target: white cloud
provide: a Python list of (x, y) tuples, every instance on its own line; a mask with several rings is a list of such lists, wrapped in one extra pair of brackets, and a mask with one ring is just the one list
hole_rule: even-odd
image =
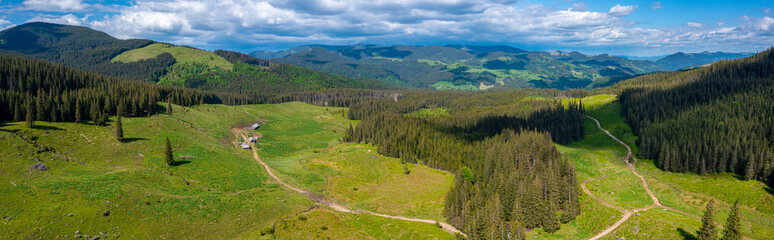
[(749, 24), (756, 30), (762, 31), (766, 34), (771, 35), (769, 36), (774, 35), (774, 18), (768, 17), (769, 16), (765, 16), (761, 18), (747, 18), (748, 24)]
[(704, 26), (704, 24), (696, 22), (687, 22), (686, 25), (690, 27), (696, 28), (700, 28)]
[(571, 10), (578, 11), (586, 11), (588, 10), (586, 4), (582, 2), (578, 2), (576, 3), (572, 3), (572, 7)]
[(51, 12), (60, 12), (75, 11), (84, 10), (89, 5), (84, 3), (80, 0), (25, 0), (22, 4), (26, 6), (30, 10), (42, 11)]
[(765, 7), (763, 9), (763, 13), (767, 15), (771, 13), (771, 8)]
[(62, 24), (71, 25), (86, 25), (88, 22), (88, 18), (91, 16), (89, 15), (84, 16), (86, 17), (80, 18), (72, 14), (69, 14), (61, 16), (45, 15), (40, 15), (27, 20), (27, 22), (45, 22)]
[(618, 4), (614, 6), (609, 10), (609, 14), (615, 15), (618, 16), (625, 16), (630, 14), (634, 12), (638, 7), (637, 5), (632, 5), (622, 6)]
[(0, 19), (0, 31), (9, 28), (16, 26), (11, 22), (9, 21), (4, 19)]
[(621, 17), (632, 13), (638, 7), (615, 5), (609, 12), (589, 11), (580, 3), (566, 10), (560, 10), (544, 5), (514, 6), (513, 0), (497, 1), (473, 0), (418, 1), (382, 0), (369, 2), (353, 0), (321, 0), (313, 1), (291, 0), (139, 0), (134, 5), (115, 8), (116, 14), (105, 17), (76, 16), (70, 13), (60, 16), (42, 14), (28, 21), (44, 21), (92, 27), (120, 38), (145, 38), (207, 48), (246, 49), (269, 46), (280, 48), (303, 44), (341, 44), (370, 43), (386, 45), (461, 42), (475, 42), (540, 45), (579, 49), (618, 47), (624, 48), (656, 48), (660, 51), (709, 49), (714, 46), (736, 46), (747, 49), (774, 43), (774, 18), (743, 17), (739, 26), (709, 26), (686, 23), (685, 27), (653, 29), (642, 28), (635, 22)]
[(656, 10), (663, 9), (663, 7), (660, 1), (656, 1), (651, 4), (651, 8), (652, 10)]

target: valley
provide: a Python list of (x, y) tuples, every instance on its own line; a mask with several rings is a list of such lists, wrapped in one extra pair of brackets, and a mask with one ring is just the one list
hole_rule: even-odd
[(145, 39), (120, 39), (92, 28), (31, 21), (0, 32), (0, 239), (568, 239), (774, 239), (774, 48), (758, 52), (701, 52), (642, 57), (555, 50), (525, 50), (508, 45), (444, 44), (382, 46), (373, 44), (332, 45), (310, 44), (279, 51), (254, 51), (249, 54), (226, 50), (211, 50)]

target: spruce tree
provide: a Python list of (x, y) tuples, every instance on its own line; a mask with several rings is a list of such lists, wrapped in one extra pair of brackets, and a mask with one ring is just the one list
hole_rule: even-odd
[(27, 127), (32, 128), (34, 125), (34, 106), (32, 102), (32, 98), (28, 93), (26, 108), (26, 123)]
[(717, 234), (714, 222), (713, 214), (714, 200), (710, 200), (706, 207), (705, 215), (702, 219), (702, 226), (698, 233), (697, 240), (713, 240), (717, 239)]
[(748, 161), (746, 165), (745, 172), (745, 180), (750, 180), (754, 179), (755, 175), (755, 162), (754, 158), (748, 158)]
[(80, 101), (76, 100), (75, 113), (76, 124), (80, 123), (81, 119), (82, 119), (81, 112)]
[(351, 123), (350, 122), (349, 127), (345, 135), (346, 142), (355, 142), (354, 133), (353, 127)]
[(116, 121), (115, 130), (116, 140), (119, 142), (123, 142), (124, 139), (122, 125), (122, 119), (120, 113), (117, 117)]
[(39, 89), (38, 94), (35, 101), (36, 103), (36, 108), (37, 112), (36, 119), (39, 121), (46, 121), (44, 113), (45, 110), (43, 101), (44, 102), (45, 101), (44, 98), (43, 93), (41, 89)]
[(741, 219), (738, 207), (738, 198), (737, 200), (731, 209), (725, 228), (724, 237), (723, 235), (722, 240), (738, 240), (742, 239), (741, 228)]
[(168, 166), (172, 166), (175, 164), (175, 160), (173, 156), (173, 153), (170, 141), (169, 140), (167, 136), (166, 140), (165, 151), (165, 162), (166, 162)]
[(167, 100), (166, 113), (168, 114), (172, 114), (172, 111), (171, 98), (168, 98)]
[(543, 228), (546, 232), (551, 233), (552, 233), (560, 229), (561, 226), (559, 220), (556, 216), (556, 212), (554, 211), (554, 207), (551, 206), (554, 204), (548, 203), (550, 205), (547, 209), (547, 212), (545, 212), (545, 216), (543, 224)]
[(116, 110), (116, 115), (119, 116), (123, 116), (125, 113), (126, 109), (125, 104), (123, 100), (119, 99), (119, 103)]

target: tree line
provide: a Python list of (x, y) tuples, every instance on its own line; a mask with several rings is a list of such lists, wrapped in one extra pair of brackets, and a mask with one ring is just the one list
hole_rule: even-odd
[(774, 182), (774, 108), (774, 52), (768, 50), (749, 58), (715, 63), (708, 67), (682, 72), (652, 74), (631, 80), (621, 84), (621, 95), (622, 113), (639, 138), (637, 143), (640, 149), (639, 156), (643, 158), (655, 159), (658, 167), (666, 171), (691, 172), (701, 174), (724, 172), (732, 172), (748, 180), (753, 179)]
[[(550, 232), (558, 230), (561, 222), (568, 222), (580, 214), (577, 182), (574, 165), (557, 151), (552, 142), (568, 143), (584, 137), (583, 114), (582, 103), (573, 103), (564, 108), (559, 101), (545, 100), (526, 100), (527, 92), (519, 91), (502, 91), (482, 93), (437, 92), (404, 92), (398, 101), (388, 98), (365, 100), (352, 104), (348, 116), (352, 119), (362, 120), (358, 125), (347, 130), (343, 141), (367, 143), (377, 146), (379, 153), (401, 159), (404, 163), (420, 163), (456, 174), (454, 186), (446, 198), (444, 213), (449, 222), (465, 232), (474, 239), (524, 239), (524, 230), (541, 227)], [(416, 117), (408, 113), (424, 108), (442, 107), (449, 110), (448, 116), (432, 117)]]

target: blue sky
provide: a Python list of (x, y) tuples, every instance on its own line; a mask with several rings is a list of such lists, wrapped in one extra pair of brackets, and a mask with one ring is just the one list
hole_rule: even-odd
[(724, 51), (737, 52), (759, 52), (774, 46), (774, 0), (715, 1), (711, 0), (662, 1), (538, 0), (265, 0), (158, 0), (154, 1), (140, 0), (127, 1), (109, 0), (0, 0), (0, 30), (29, 22), (42, 21), (85, 26), (106, 32), (118, 38), (142, 38), (188, 45), (210, 50), (223, 49), (245, 52), (256, 50), (278, 50), (306, 44), (329, 44), (340, 45), (362, 43), (385, 45), (407, 44), (418, 45), (461, 44), (503, 44), (530, 50), (575, 50), (593, 54), (604, 53), (649, 56), (678, 52)]

